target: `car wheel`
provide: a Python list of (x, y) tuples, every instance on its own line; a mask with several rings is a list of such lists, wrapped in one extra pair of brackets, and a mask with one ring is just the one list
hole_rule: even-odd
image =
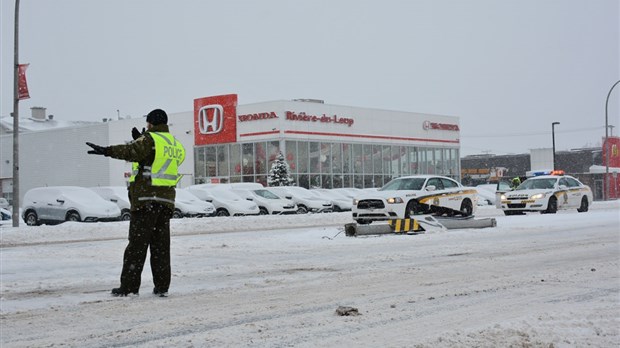
[(421, 204), (416, 200), (412, 200), (408, 202), (408, 203), (405, 210), (404, 218), (409, 218), (414, 215), (418, 215), (423, 214), (427, 211), (424, 207), (425, 206)]
[(577, 209), (578, 212), (587, 212), (589, 208), (589, 204), (588, 200), (586, 196), (583, 196), (581, 202), (580, 208)]
[(460, 212), (462, 216), (471, 216), (473, 212), (473, 207), (472, 203), (469, 199), (465, 199), (462, 203), (460, 208)]
[(555, 214), (557, 211), (557, 200), (555, 196), (549, 199), (548, 204), (547, 211), (546, 209), (545, 213)]
[(178, 219), (183, 218), (183, 214), (182, 213), (179, 209), (175, 209), (173, 213), (172, 218)]
[(364, 225), (369, 224), (373, 221), (371, 220), (360, 219), (356, 220), (357, 223), (361, 225)]
[(259, 210), (259, 215), (269, 215), (269, 213), (267, 209), (263, 207), (260, 207)]
[(216, 216), (230, 216), (229, 212), (225, 209), (223, 208), (221, 208), (216, 211)]
[(38, 221), (38, 217), (35, 211), (29, 210), (31, 211), (27, 211), (25, 215), (24, 222), (29, 226), (36, 226), (39, 224)]
[(80, 222), (81, 220), (80, 214), (74, 211), (71, 211), (67, 213), (65, 221)]
[(304, 214), (308, 213), (308, 209), (303, 205), (298, 205), (297, 212), (297, 214)]
[(129, 210), (124, 210), (121, 215), (121, 221), (129, 221), (131, 218), (131, 214)]

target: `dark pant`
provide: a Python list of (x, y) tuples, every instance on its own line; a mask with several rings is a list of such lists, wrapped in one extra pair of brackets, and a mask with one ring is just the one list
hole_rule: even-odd
[(121, 277), (121, 288), (129, 292), (138, 292), (141, 284), (141, 275), (146, 257), (147, 250), (150, 246), (150, 260), (154, 285), (159, 291), (168, 291), (171, 279), (170, 254), (170, 219), (172, 215), (172, 210), (161, 204), (153, 202), (138, 210), (131, 212), (128, 243), (124, 253), (123, 266)]

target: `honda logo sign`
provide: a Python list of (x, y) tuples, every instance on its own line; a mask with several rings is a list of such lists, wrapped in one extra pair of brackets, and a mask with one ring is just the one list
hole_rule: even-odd
[(217, 104), (210, 105), (206, 105), (199, 109), (198, 121), (199, 123), (199, 130), (201, 134), (214, 134), (218, 133), (223, 130), (224, 120), (224, 110), (222, 106)]

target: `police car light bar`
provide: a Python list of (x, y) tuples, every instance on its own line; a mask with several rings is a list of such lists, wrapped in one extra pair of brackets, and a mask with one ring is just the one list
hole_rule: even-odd
[(552, 171), (541, 171), (533, 172), (532, 174), (533, 176), (552, 175), (563, 175), (566, 173), (562, 170), (554, 170)]

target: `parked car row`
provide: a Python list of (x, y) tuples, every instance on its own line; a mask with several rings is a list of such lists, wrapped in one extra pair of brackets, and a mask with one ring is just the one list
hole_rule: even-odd
[[(580, 212), (587, 211), (593, 199), (591, 189), (573, 177), (554, 172), (550, 175), (542, 175), (527, 179), (515, 189), (499, 183), (494, 191), (485, 185), (478, 188), (466, 187), (448, 177), (428, 175), (418, 175), (395, 178), (380, 189), (337, 188), (333, 189), (307, 189), (295, 186), (277, 187), (265, 187), (257, 183), (205, 184), (192, 185), (185, 189), (177, 189), (174, 218), (195, 217), (296, 214), (352, 211), (352, 218), (360, 224), (397, 218), (406, 218), (421, 214), (457, 215), (472, 216), (478, 205), (487, 205), (493, 203), (507, 215), (514, 215), (535, 211), (550, 214), (562, 209), (576, 209)], [(27, 225), (52, 224), (68, 221), (84, 222), (129, 220), (131, 216), (127, 188), (114, 186), (86, 188), (69, 186), (35, 188), (26, 193), (22, 207), (22, 218)], [(10, 212), (1, 207), (3, 224), (10, 220)]]
[[(234, 184), (205, 184), (193, 185), (183, 189), (177, 188), (175, 207), (173, 218), (221, 216), (272, 215), (329, 212), (351, 210), (352, 198), (336, 193), (331, 194), (320, 190), (309, 190), (299, 187), (276, 188), (272, 187), (267, 188), (257, 183), (236, 183)], [(129, 220), (131, 216), (127, 188), (119, 186), (112, 186), (87, 188), (71, 186), (37, 187), (27, 192), (23, 201), (22, 218), (27, 225), (56, 224), (68, 221), (84, 222)]]

